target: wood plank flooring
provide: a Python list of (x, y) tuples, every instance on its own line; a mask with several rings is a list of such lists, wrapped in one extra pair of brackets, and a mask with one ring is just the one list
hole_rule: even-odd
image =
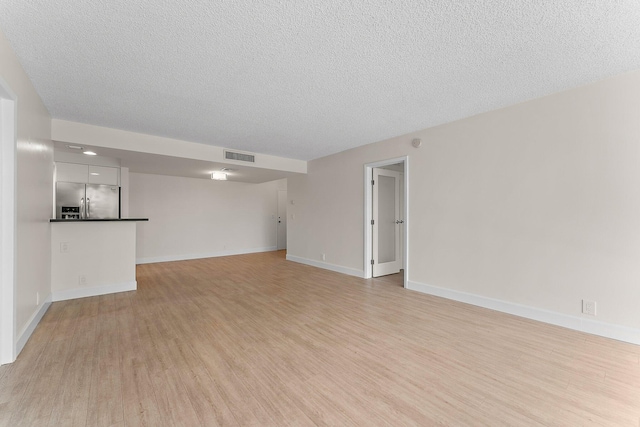
[(564, 329), (402, 289), (400, 276), (365, 280), (285, 261), (283, 251), (267, 253), (137, 266), (138, 291), (53, 303), (15, 364), (0, 366), (0, 426), (251, 426), (377, 425), (528, 426), (640, 426), (640, 347)]

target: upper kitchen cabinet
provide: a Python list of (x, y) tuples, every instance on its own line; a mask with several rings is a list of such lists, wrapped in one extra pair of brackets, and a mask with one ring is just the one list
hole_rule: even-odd
[(98, 166), (82, 164), (61, 162), (56, 162), (56, 181), (94, 184), (119, 185), (119, 175), (120, 169), (116, 167)]
[(83, 183), (87, 183), (89, 174), (89, 166), (84, 164), (66, 163), (56, 162), (56, 181), (67, 182)]
[(90, 165), (88, 168), (88, 183), (93, 184), (119, 185), (119, 169), (114, 167), (92, 166)]

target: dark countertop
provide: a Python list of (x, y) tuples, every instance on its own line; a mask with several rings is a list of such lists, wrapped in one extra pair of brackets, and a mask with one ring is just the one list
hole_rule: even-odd
[(50, 219), (50, 222), (121, 222), (142, 221), (148, 221), (148, 218), (120, 218), (118, 219)]

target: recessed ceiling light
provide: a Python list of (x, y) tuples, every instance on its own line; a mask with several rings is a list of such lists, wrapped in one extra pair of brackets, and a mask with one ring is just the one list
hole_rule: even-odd
[(75, 150), (83, 150), (84, 148), (84, 147), (76, 145), (67, 145), (67, 148)]
[(211, 175), (211, 179), (214, 180), (227, 180), (227, 174), (223, 172), (212, 172)]
[(99, 173), (93, 172), (91, 172), (90, 175), (97, 176), (99, 175)]
[(86, 155), (94, 156), (98, 154), (92, 151), (84, 151), (83, 153)]

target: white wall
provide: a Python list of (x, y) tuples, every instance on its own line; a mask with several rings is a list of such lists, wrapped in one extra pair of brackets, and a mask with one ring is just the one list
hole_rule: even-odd
[(149, 218), (149, 222), (138, 223), (137, 254), (138, 263), (197, 258), (230, 254), (275, 250), (276, 238), (277, 189), (283, 185), (277, 181), (255, 184), (144, 174), (129, 173), (129, 216)]
[[(135, 253), (136, 241), (136, 222), (83, 222), (51, 223), (52, 234), (50, 250), (52, 259), (51, 268), (51, 285), (54, 301), (70, 299), (136, 289)], [(83, 276), (85, 280), (82, 284), (79, 276)], [(60, 248), (64, 243), (66, 252)]]
[[(16, 311), (16, 330), (18, 340), (24, 342), (28, 334), (39, 315), (50, 292), (50, 237), (49, 220), (52, 210), (53, 166), (53, 146), (51, 140), (51, 119), (48, 112), (16, 57), (4, 35), (0, 32), (0, 76), (17, 96), (18, 113), (17, 118), (17, 163), (16, 190), (17, 218), (16, 238), (17, 242), (16, 259), (16, 291), (15, 295)], [(36, 305), (36, 293), (40, 296), (40, 304)]]
[[(587, 86), (311, 161), (306, 175), (289, 179), (288, 191), (295, 204), (290, 206), (288, 255), (316, 263), (325, 252), (328, 262), (358, 272), (363, 272), (363, 164), (371, 162), (409, 155), (409, 233), (410, 239), (409, 278), (419, 290), (432, 291), (437, 287), (445, 290), (444, 295), (492, 304), (536, 309), (538, 314), (565, 320), (586, 319), (581, 313), (581, 299), (595, 300), (598, 305), (597, 321), (640, 332), (640, 261), (640, 91), (640, 71)], [(424, 142), (421, 149), (412, 148), (411, 139), (418, 137)]]

